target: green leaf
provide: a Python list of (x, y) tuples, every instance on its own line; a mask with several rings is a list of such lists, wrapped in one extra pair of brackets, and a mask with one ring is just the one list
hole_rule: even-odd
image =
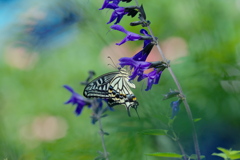
[(240, 151), (238, 150), (233, 150), (229, 149), (229, 150), (219, 147), (217, 149), (223, 152), (224, 154), (225, 152), (226, 157), (233, 159), (239, 159), (240, 157)]
[(240, 159), (240, 154), (233, 154), (235, 155), (230, 155), (229, 158), (231, 158), (233, 160)]
[(225, 159), (230, 158), (231, 160), (240, 159), (240, 151), (238, 150), (232, 150), (230, 149), (228, 150), (220, 147), (216, 148), (224, 153), (213, 153), (212, 155), (218, 156), (224, 158)]
[(219, 147), (217, 149), (221, 151), (227, 155), (231, 154), (230, 153), (229, 150)]
[(150, 153), (145, 155), (152, 156), (161, 157), (176, 158), (181, 158), (182, 156), (182, 155), (174, 153), (166, 152), (158, 152), (154, 153)]
[(197, 122), (201, 120), (201, 118), (197, 118), (192, 121)]
[(227, 159), (227, 155), (223, 153), (215, 153), (211, 154), (214, 156), (218, 156), (223, 158), (226, 159)]
[[(196, 154), (192, 154), (189, 158), (190, 159), (197, 159), (197, 155)], [(204, 159), (205, 157), (206, 156), (202, 155), (201, 154), (200, 159)]]
[(232, 155), (239, 154), (240, 152), (239, 150), (230, 150), (230, 154)]
[(167, 135), (167, 131), (169, 130), (157, 129), (151, 129), (147, 130), (144, 130), (140, 132), (139, 133), (139, 134), (148, 135)]

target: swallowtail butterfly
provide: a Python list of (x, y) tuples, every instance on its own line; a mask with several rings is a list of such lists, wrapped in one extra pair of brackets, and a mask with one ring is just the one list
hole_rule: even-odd
[(134, 108), (137, 112), (138, 101), (137, 103), (136, 98), (130, 88), (135, 88), (135, 86), (133, 83), (129, 82), (129, 74), (124, 68), (120, 68), (119, 71), (107, 73), (103, 75), (98, 77), (87, 84), (83, 92), (83, 95), (88, 98), (98, 98), (107, 99), (107, 102), (110, 107), (112, 107), (116, 105), (125, 105), (126, 108), (128, 112), (129, 117), (130, 115), (130, 108)]

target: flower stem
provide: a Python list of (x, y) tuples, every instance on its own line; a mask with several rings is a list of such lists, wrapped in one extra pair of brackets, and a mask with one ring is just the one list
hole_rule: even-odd
[[(193, 139), (194, 143), (195, 150), (198, 160), (202, 160), (200, 158), (200, 152), (197, 136), (196, 130), (194, 125), (192, 113), (187, 101), (186, 98), (183, 98), (183, 102), (189, 118), (191, 124), (192, 130)], [(172, 70), (169, 64), (168, 68), (168, 72), (169, 71), (178, 89), (181, 95), (184, 95), (180, 84)], [(157, 48), (164, 62), (168, 64), (167, 60), (162, 51), (158, 43), (157, 44)], [(155, 38), (150, 27), (148, 25), (148, 29), (150, 33), (153, 38), (154, 40)]]
[[(194, 143), (195, 150), (197, 157), (198, 160), (201, 160), (200, 155), (201, 155), (200, 152), (197, 136), (196, 130), (194, 125), (192, 113), (188, 103), (186, 99), (187, 98), (183, 98), (183, 102), (189, 118), (191, 124), (192, 130), (193, 139)], [(148, 27), (147, 27), (150, 33), (150, 34), (155, 42), (157, 43), (156, 45), (159, 52), (163, 60), (167, 65), (168, 63), (168, 70), (170, 73), (179, 91), (181, 95), (184, 95), (180, 84), (172, 70), (168, 62), (168, 61), (165, 56), (159, 45), (157, 40), (154, 35), (151, 28), (150, 27), (149, 25)], [(139, 1), (135, 0), (137, 6), (139, 6), (138, 2)]]
[(169, 127), (174, 137), (171, 137), (178, 145), (180, 149), (183, 156), (183, 159), (186, 160), (187, 160), (187, 157), (183, 147), (182, 148), (182, 144), (180, 142), (178, 137), (173, 129), (172, 125), (171, 127), (170, 125)]
[(100, 131), (99, 132), (101, 137), (102, 145), (104, 152), (104, 156), (105, 160), (110, 160), (108, 158), (108, 154), (106, 148), (104, 138), (104, 133), (101, 121), (101, 119), (100, 117), (98, 121), (99, 123), (99, 129)]
[[(193, 119), (192, 113), (187, 101), (186, 98), (183, 98), (183, 102), (189, 118), (191, 124), (192, 130), (193, 139), (194, 143), (195, 150), (198, 160), (202, 160), (200, 158), (200, 151), (198, 142), (197, 135), (194, 124)], [(169, 64), (168, 68), (168, 72), (169, 71), (178, 89), (181, 95), (184, 95), (180, 84), (172, 70)], [(158, 43), (156, 44), (158, 45), (156, 45), (159, 52), (164, 62), (168, 64), (168, 62), (161, 49)], [(156, 39), (153, 34), (151, 29), (148, 25), (148, 29), (151, 35), (156, 42)]]

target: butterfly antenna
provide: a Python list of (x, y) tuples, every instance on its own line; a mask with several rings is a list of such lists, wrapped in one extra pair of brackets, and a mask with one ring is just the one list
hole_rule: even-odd
[(107, 64), (110, 66), (114, 68), (116, 67), (111, 64)]
[[(106, 57), (109, 58), (111, 61), (114, 67), (114, 68), (118, 68), (116, 64), (115, 64), (113, 60), (110, 56)], [(110, 64), (109, 63), (109, 65), (110, 65)]]

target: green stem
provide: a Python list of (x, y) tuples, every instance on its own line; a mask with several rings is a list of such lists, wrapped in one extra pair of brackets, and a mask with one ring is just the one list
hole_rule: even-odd
[(171, 138), (176, 142), (177, 142), (178, 145), (180, 149), (183, 156), (184, 160), (187, 160), (187, 157), (183, 147), (179, 140), (179, 139), (172, 127), (173, 126), (169, 126), (170, 129), (173, 134), (174, 137)]
[[(194, 143), (195, 150), (198, 160), (201, 160), (200, 155), (201, 155), (200, 152), (197, 136), (196, 130), (194, 125), (192, 113), (187, 101), (186, 98), (183, 98), (183, 102), (189, 118), (191, 124), (192, 130), (193, 139)], [(168, 68), (168, 72), (169, 71), (178, 89), (181, 95), (184, 95), (180, 84), (172, 70), (169, 64)], [(167, 60), (162, 51), (158, 43), (157, 44), (157, 48), (164, 62), (168, 64), (167, 61)], [(155, 42), (157, 42), (156, 38), (154, 36), (150, 27), (148, 25), (148, 29)]]
[[(183, 102), (189, 118), (191, 124), (192, 130), (193, 139), (194, 143), (195, 150), (198, 160), (201, 160), (200, 155), (201, 155), (200, 152), (197, 136), (197, 135), (194, 124), (193, 119), (192, 113), (187, 101), (186, 98), (183, 98)], [(168, 72), (169, 71), (178, 89), (181, 95), (184, 95), (180, 84), (172, 70), (169, 64), (168, 68)], [(164, 62), (168, 64), (167, 61), (167, 60), (162, 51), (158, 43), (156, 44), (158, 45), (156, 45), (159, 52)], [(154, 36), (150, 27), (148, 25), (148, 29), (155, 42), (157, 42), (156, 38)]]
[(102, 145), (104, 152), (104, 156), (105, 160), (110, 160), (108, 158), (108, 154), (106, 148), (104, 138), (104, 133), (101, 121), (101, 119), (100, 117), (98, 121), (99, 123), (99, 129), (100, 131), (99, 132), (101, 137)]
[[(194, 125), (192, 113), (187, 101), (186, 98), (183, 98), (183, 102), (189, 118), (191, 124), (192, 130), (193, 139), (194, 143), (195, 150), (198, 160), (201, 160), (200, 155), (201, 155), (200, 153), (199, 144), (198, 142), (196, 130)], [(165, 56), (159, 45), (157, 40), (154, 35), (151, 28), (150, 27), (149, 25), (148, 27), (147, 27), (150, 33), (150, 34), (155, 42), (157, 43), (156, 45), (159, 52), (163, 60), (167, 65), (168, 63), (168, 61)], [(181, 95), (184, 95), (180, 84), (172, 70), (169, 64), (168, 66), (168, 70), (170, 73), (179, 91)], [(135, 0), (137, 6), (139, 6), (138, 2), (139, 1)]]

